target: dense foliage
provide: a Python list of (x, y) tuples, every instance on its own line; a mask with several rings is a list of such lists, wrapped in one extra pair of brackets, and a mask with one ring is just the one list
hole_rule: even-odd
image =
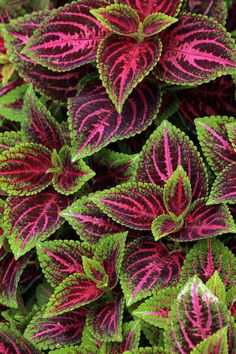
[(0, 284), (0, 353), (19, 354), (53, 353), (57, 354), (180, 353), (234, 354), (236, 350), (236, 119), (235, 85), (236, 79), (236, 3), (232, 0), (89, 0), (67, 1), (32, 0), (0, 0)]

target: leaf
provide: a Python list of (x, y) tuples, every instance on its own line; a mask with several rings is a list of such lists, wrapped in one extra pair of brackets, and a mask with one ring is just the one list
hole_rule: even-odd
[(27, 87), (27, 86), (23, 81), (22, 79), (18, 79), (14, 81), (10, 81), (7, 85), (0, 87), (0, 107), (1, 111), (0, 114), (0, 118), (5, 119), (7, 119), (12, 121), (16, 121), (20, 122), (22, 118), (22, 114), (21, 110), (23, 103), (23, 96)]
[(97, 57), (98, 69), (104, 86), (111, 100), (115, 106), (118, 113), (121, 113), (124, 104), (129, 95), (137, 84), (143, 80), (154, 67), (160, 58), (162, 47), (161, 42), (159, 38), (147, 38), (140, 42), (139, 42), (132, 38), (120, 36), (115, 34), (108, 35), (100, 43), (98, 48)]
[(47, 349), (52, 349), (62, 347), (69, 344), (73, 345), (80, 342), (85, 322), (86, 310), (84, 309), (74, 310), (65, 314), (44, 319), (43, 315), (43, 311), (36, 314), (32, 319), (28, 325), (24, 333), (25, 338), (31, 341), (37, 348), (46, 350)]
[(43, 145), (50, 150), (56, 149), (57, 150), (64, 146), (64, 139), (61, 131), (59, 126), (48, 110), (46, 108), (36, 96), (31, 86), (26, 93), (24, 104), (25, 118), (21, 123), (21, 127), (25, 136), (25, 139), (31, 142)]
[(96, 339), (101, 340), (106, 342), (115, 341), (122, 341), (122, 322), (124, 306), (124, 299), (120, 297), (117, 300), (104, 302), (101, 304), (99, 303), (92, 308), (89, 312), (87, 321), (90, 332), (94, 335)]
[(123, 324), (122, 335), (122, 342), (118, 343), (119, 342), (113, 343), (108, 343), (107, 345), (109, 349), (111, 354), (123, 353), (131, 351), (135, 351), (137, 352), (139, 344), (140, 336), (140, 330), (141, 330), (140, 326), (140, 322), (141, 321), (137, 320), (135, 321), (131, 321)]
[(21, 197), (11, 197), (7, 199), (7, 206), (4, 214), (5, 222), (5, 228), (11, 247), (11, 248), (16, 260), (38, 244), (39, 241), (43, 241), (56, 231), (62, 224), (63, 220), (60, 216), (60, 211), (66, 208), (69, 204), (70, 200), (64, 196), (60, 195), (50, 188), (36, 195)]
[(171, 312), (169, 314), (169, 320), (165, 330), (165, 339), (167, 347), (170, 351), (176, 353), (181, 351), (184, 353), (190, 353), (195, 346), (205, 339), (230, 323), (230, 317), (225, 306), (219, 302), (218, 298), (215, 297), (200, 280), (199, 278), (193, 277), (188, 282), (178, 296), (177, 300), (173, 305)]
[(4, 151), (0, 156), (0, 187), (3, 191), (7, 191), (11, 195), (28, 195), (37, 193), (46, 188), (50, 183), (52, 179), (52, 174), (45, 172), (52, 166), (51, 161), (51, 153), (47, 148), (41, 145), (29, 143), (24, 143)]
[(163, 214), (159, 216), (152, 222), (151, 228), (153, 236), (156, 241), (163, 237), (164, 237), (172, 233), (174, 233), (178, 231), (182, 228), (184, 224), (184, 220), (180, 218), (181, 219), (177, 219), (177, 220), (166, 214)]
[[(218, 174), (213, 184), (209, 198), (207, 203), (208, 205), (213, 204), (226, 203), (235, 204), (236, 202), (236, 163), (231, 163), (223, 169), (223, 171)], [(236, 158), (236, 154), (235, 152), (235, 156)]]
[(194, 13), (205, 15), (209, 17), (212, 17), (224, 25), (225, 25), (227, 16), (227, 9), (226, 2), (223, 0), (215, 0), (207, 2), (195, 0), (186, 0), (184, 8), (189, 12)]
[(170, 3), (168, 0), (161, 0), (157, 1), (153, 0), (146, 0), (144, 4), (141, 0), (115, 0), (116, 3), (126, 4), (137, 11), (141, 20), (143, 20), (149, 15), (153, 13), (161, 12), (169, 16), (173, 16), (173, 17), (177, 16), (178, 13), (180, 9), (182, 1), (180, 0), (175, 0)]
[(107, 288), (108, 286), (108, 277), (105, 271), (103, 266), (97, 260), (88, 258), (89, 257), (83, 256), (82, 255), (83, 269), (88, 278), (95, 282), (98, 288)]
[(215, 236), (230, 232), (234, 232), (236, 231), (233, 219), (227, 206), (223, 205), (214, 205), (210, 206), (206, 205), (205, 200), (199, 200), (192, 208), (189, 213), (186, 217), (184, 226), (173, 238), (179, 241), (192, 241)]
[(233, 123), (226, 124), (226, 127), (229, 140), (234, 149), (234, 150), (236, 154), (236, 124), (235, 122), (231, 122)]
[(217, 115), (224, 116), (236, 116), (235, 97), (235, 86), (231, 77), (232, 76), (227, 75), (205, 84), (192, 88), (181, 90), (177, 92), (179, 99), (180, 104), (179, 111), (185, 122), (194, 127), (194, 122), (193, 122), (196, 117), (200, 117)]
[(53, 288), (45, 281), (44, 282), (39, 284), (36, 289), (35, 295), (36, 297), (36, 301), (37, 303), (41, 308), (45, 306), (47, 303), (53, 292)]
[[(234, 43), (224, 28), (216, 21), (210, 18), (205, 17), (201, 15), (187, 14), (180, 16), (176, 25), (166, 30), (161, 37), (163, 45), (163, 53), (154, 71), (155, 76), (159, 79), (168, 83), (185, 85), (188, 84), (199, 84), (207, 82), (225, 74), (230, 74), (234, 72), (236, 67), (236, 63), (234, 60)], [(188, 27), (188, 31), (184, 30)]]
[(152, 325), (160, 328), (164, 328), (170, 311), (174, 301), (176, 300), (178, 292), (177, 288), (167, 288), (159, 291), (151, 297), (139, 305), (132, 313), (133, 316), (139, 318), (148, 323)]
[(129, 35), (137, 33), (139, 28), (139, 17), (135, 10), (130, 7), (126, 5), (113, 4), (111, 5), (91, 10), (92, 15), (95, 16), (98, 21), (109, 30), (114, 33), (125, 35)]
[(0, 335), (1, 349), (3, 353), (9, 353), (16, 354), (20, 353), (29, 354), (40, 354), (40, 351), (35, 348), (28, 340), (24, 339), (20, 333), (20, 332), (13, 331), (13, 330), (6, 325), (2, 324), (0, 326)]
[(180, 164), (177, 168), (165, 183), (163, 195), (166, 209), (171, 216), (177, 218), (186, 216), (189, 210), (191, 204), (192, 194), (191, 186), (190, 181), (186, 173)]
[(1, 133), (0, 134), (0, 153), (13, 147), (18, 144), (22, 143), (22, 135), (21, 131), (5, 131)]
[(137, 162), (136, 180), (140, 182), (147, 182), (163, 186), (180, 164), (186, 172), (191, 183), (192, 191), (192, 201), (201, 198), (207, 194), (207, 175), (205, 166), (196, 148), (186, 135), (170, 123), (165, 120), (152, 134), (144, 146)]
[(97, 287), (95, 282), (83, 274), (75, 273), (65, 278), (55, 290), (47, 305), (44, 316), (42, 316), (46, 318), (59, 315), (70, 311), (77, 308), (81, 307), (94, 301), (101, 297), (105, 291), (102, 289)]
[(222, 171), (230, 163), (236, 161), (236, 154), (229, 140), (226, 127), (225, 125), (228, 123), (234, 123), (235, 118), (231, 117), (221, 116), (213, 116), (209, 117), (205, 117), (200, 119), (196, 119), (195, 122), (199, 141), (202, 149), (207, 160), (214, 172), (218, 173)]
[(99, 150), (111, 142), (132, 136), (139, 133), (147, 128), (155, 118), (160, 106), (161, 96), (159, 85), (150, 80), (146, 80), (138, 85), (133, 91), (123, 107), (122, 113), (118, 114), (115, 107), (110, 100), (106, 93), (104, 88), (99, 81), (90, 82), (84, 86), (77, 96), (70, 99), (68, 109), (70, 133), (73, 147), (72, 154), (74, 160), (88, 156)]
[[(5, 200), (4, 202), (1, 198), (0, 201), (0, 251), (4, 242), (5, 237), (4, 233), (3, 218), (5, 207)], [(0, 255), (0, 259), (1, 261), (1, 257)]]
[(117, 284), (119, 277), (124, 254), (126, 237), (128, 233), (126, 232), (104, 237), (99, 241), (96, 247), (94, 255), (95, 259), (100, 262), (108, 276), (108, 282), (107, 287), (111, 289), (115, 287)]
[(216, 271), (219, 275), (223, 283), (226, 290), (228, 290), (233, 286), (235, 281), (236, 263), (236, 258), (230, 250), (226, 247), (216, 238), (211, 239), (198, 241), (192, 248), (188, 253), (184, 262), (182, 269), (180, 281), (181, 284), (185, 284), (193, 275), (198, 275), (199, 278), (205, 283), (211, 278)]
[(90, 10), (104, 5), (104, 2), (99, 0), (86, 0), (69, 4), (58, 9), (42, 23), (38, 30), (36, 30), (23, 51), (23, 53), (40, 64), (56, 71), (63, 71), (70, 70), (87, 63), (95, 60), (96, 52), (99, 41), (106, 35), (107, 31), (90, 13)]
[(79, 190), (88, 180), (92, 178), (95, 174), (86, 164), (83, 160), (79, 160), (73, 163), (71, 160), (71, 148), (65, 145), (58, 153), (59, 164), (52, 169), (55, 170), (53, 178), (53, 185), (56, 190), (60, 193), (68, 195), (73, 194)]
[(90, 244), (96, 244), (99, 240), (99, 239), (109, 235), (113, 235), (125, 230), (124, 226), (118, 224), (105, 214), (101, 211), (99, 207), (95, 205), (91, 198), (84, 196), (73, 203), (65, 210), (61, 214), (70, 224), (75, 230), (82, 240)]
[(174, 23), (178, 21), (176, 18), (168, 16), (163, 13), (159, 12), (160, 13), (153, 13), (146, 17), (142, 25), (143, 28), (142, 29), (144, 35), (147, 36), (151, 36), (157, 34)]
[[(72, 97), (76, 95), (77, 91), (78, 81), (89, 71), (93, 68), (89, 65), (77, 68), (68, 72), (59, 73), (48, 69), (42, 66), (35, 61), (30, 59), (23, 54), (22, 55), (22, 50), (36, 29), (39, 28), (41, 22), (47, 17), (50, 12), (44, 11), (25, 15), (25, 16), (12, 21), (4, 27), (4, 38), (7, 49), (12, 62), (16, 65), (19, 74), (28, 82), (32, 83), (35, 89), (36, 89), (48, 96), (61, 102), (66, 102), (68, 97)], [(47, 85), (44, 84), (46, 80)]]
[(169, 253), (166, 247), (161, 243), (150, 240), (146, 238), (140, 238), (128, 244), (125, 253), (121, 276), (121, 284), (126, 300), (127, 307), (131, 305), (139, 300), (144, 298), (163, 288), (173, 286), (178, 282), (180, 274), (183, 257), (181, 252), (177, 251)]
[(92, 254), (88, 246), (83, 245), (80, 241), (68, 240), (54, 240), (52, 241), (47, 241), (43, 242), (37, 246), (37, 253), (40, 265), (46, 278), (50, 284), (54, 287), (58, 286), (66, 277), (72, 274), (77, 273), (84, 273), (82, 265), (82, 256), (85, 255), (91, 257)]
[(217, 271), (215, 271), (211, 278), (207, 281), (206, 286), (219, 300), (221, 302), (225, 304), (226, 304), (226, 291), (223, 283)]
[(227, 333), (228, 327), (222, 327), (224, 328), (218, 330), (216, 333), (211, 335), (198, 344), (191, 352), (191, 354), (207, 353), (210, 354), (224, 354), (228, 353)]
[(5, 253), (4, 258), (0, 262), (0, 301), (1, 305), (4, 305), (11, 308), (18, 308), (18, 300), (17, 292), (19, 280), (22, 273), (27, 264), (27, 257), (25, 256), (16, 261), (11, 253), (7, 252), (3, 252)]
[(112, 218), (116, 222), (134, 229), (143, 230), (150, 230), (152, 221), (160, 214), (166, 213), (162, 197), (162, 191), (160, 187), (145, 183), (135, 183), (129, 182), (120, 186), (99, 192), (94, 195), (93, 202), (100, 207), (102, 211)]

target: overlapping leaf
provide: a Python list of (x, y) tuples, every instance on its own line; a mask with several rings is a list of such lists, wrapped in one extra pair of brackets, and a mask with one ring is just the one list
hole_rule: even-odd
[(60, 347), (64, 347), (66, 345), (71, 344), (71, 345), (79, 343), (81, 341), (82, 333), (84, 327), (86, 315), (86, 310), (83, 308), (78, 310), (74, 310), (65, 314), (59, 315), (44, 319), (43, 315), (43, 311), (38, 313), (34, 316), (24, 332), (24, 337), (31, 341), (37, 348), (42, 349), (52, 349)]
[(206, 287), (197, 277), (195, 277), (190, 279), (178, 296), (177, 301), (175, 302), (169, 315), (169, 320), (165, 330), (165, 340), (168, 348), (171, 352), (180, 353), (189, 353), (202, 341), (211, 335), (216, 333), (220, 329), (230, 324), (230, 317), (225, 305), (221, 304), (218, 299)]
[(146, 17), (142, 25), (142, 31), (145, 36), (151, 36), (157, 34), (174, 23), (177, 22), (177, 19), (173, 17), (168, 16), (163, 13), (159, 12), (160, 13), (154, 13)]
[(223, 0), (212, 0), (208, 2), (195, 0), (186, 0), (185, 3), (184, 9), (189, 12), (194, 13), (200, 14), (215, 18), (216, 20), (224, 25), (225, 25), (226, 20), (227, 16), (227, 6), (225, 1)]
[(52, 167), (50, 151), (45, 147), (41, 145), (30, 143), (26, 143), (24, 144), (20, 144), (3, 152), (0, 156), (0, 186), (2, 190), (7, 191), (11, 195), (27, 195), (37, 193), (47, 187), (50, 183), (52, 179), (52, 173), (45, 174), (47, 170)]
[(37, 252), (41, 267), (49, 283), (54, 287), (58, 286), (66, 277), (72, 274), (77, 273), (84, 273), (82, 265), (82, 256), (84, 255), (92, 257), (92, 253), (90, 252), (89, 247), (82, 244), (78, 241), (70, 240), (54, 240), (52, 241), (46, 241), (42, 243), (38, 246)]
[(121, 114), (117, 113), (116, 109), (108, 97), (100, 81), (86, 84), (82, 89), (77, 96), (69, 100), (69, 114), (70, 130), (73, 147), (73, 160), (93, 154), (96, 151), (107, 145), (108, 143), (134, 135), (147, 128), (155, 118), (160, 106), (161, 97), (161, 93), (158, 85), (152, 81), (144, 81), (137, 86), (127, 100), (124, 106)]
[(226, 124), (235, 122), (235, 118), (231, 117), (223, 116), (214, 116), (210, 117), (207, 117), (195, 120), (198, 137), (199, 141), (204, 152), (204, 154), (213, 170), (218, 173), (222, 171), (229, 163), (236, 162), (236, 154), (229, 140), (227, 131)]
[(163, 214), (159, 216), (152, 222), (151, 229), (155, 240), (159, 240), (161, 238), (176, 232), (180, 230), (183, 227), (184, 223), (184, 219), (180, 218), (177, 219), (167, 214)]
[(232, 123), (230, 123), (226, 124), (226, 126), (228, 137), (236, 153), (236, 123), (234, 122)]
[(197, 354), (201, 353), (216, 354), (216, 353), (221, 354), (228, 353), (227, 332), (228, 328), (227, 327), (223, 327), (223, 328), (218, 330), (216, 333), (211, 335), (198, 344), (191, 352), (191, 354)]
[(218, 22), (200, 15), (184, 14), (180, 16), (176, 25), (168, 29), (160, 35), (163, 45), (163, 54), (155, 69), (155, 74), (158, 79), (175, 84), (200, 84), (215, 79), (220, 75), (233, 73), (236, 68), (234, 42), (226, 31), (221, 26)]
[(64, 146), (64, 139), (60, 130), (59, 126), (48, 110), (46, 108), (40, 101), (36, 96), (31, 87), (26, 94), (24, 105), (25, 115), (26, 113), (25, 119), (22, 121), (21, 126), (27, 141), (43, 145), (50, 150), (54, 149), (58, 150)]
[(60, 211), (66, 208), (70, 202), (69, 198), (60, 195), (53, 190), (48, 189), (36, 195), (21, 197), (8, 197), (6, 210), (4, 216), (6, 230), (12, 250), (16, 259), (28, 252), (31, 249), (40, 241), (42, 241), (48, 237), (58, 229), (62, 225), (63, 220), (60, 216)]
[(100, 40), (106, 35), (107, 31), (94, 16), (90, 15), (90, 10), (99, 7), (104, 6), (104, 2), (99, 0), (85, 0), (68, 4), (54, 12), (48, 19), (44, 21), (40, 28), (33, 34), (24, 51), (25, 54), (37, 62), (53, 70), (60, 71), (70, 70), (89, 62), (95, 59), (97, 47)]
[(16, 145), (22, 143), (22, 133), (18, 131), (19, 132), (13, 131), (9, 131), (11, 132), (6, 131), (2, 133), (0, 133), (0, 153), (1, 153), (5, 150), (7, 150)]
[(231, 251), (215, 238), (211, 239), (203, 240), (197, 242), (189, 252), (187, 255), (182, 268), (181, 277), (181, 284), (185, 284), (192, 276), (197, 275), (205, 283), (212, 277), (215, 271), (217, 271), (226, 289), (229, 290), (235, 283), (236, 262), (236, 258)]
[(115, 221), (131, 228), (142, 230), (150, 230), (152, 221), (159, 215), (165, 213), (164, 203), (162, 196), (162, 190), (157, 186), (146, 183), (136, 183), (128, 182), (128, 183), (100, 192), (94, 195), (93, 201), (109, 216)]
[(205, 166), (199, 154), (193, 144), (186, 135), (170, 123), (165, 120), (153, 133), (145, 144), (137, 162), (138, 167), (136, 174), (136, 180), (142, 182), (147, 182), (163, 186), (179, 165), (181, 165), (187, 174), (191, 183), (192, 191), (192, 200), (200, 198), (207, 194), (207, 178)]
[(90, 244), (94, 244), (98, 242), (100, 238), (110, 235), (116, 234), (125, 230), (124, 226), (118, 224), (103, 212), (101, 210), (98, 206), (95, 205), (93, 201), (86, 197), (84, 197), (74, 202), (70, 207), (69, 207), (60, 214), (70, 223), (77, 233), (81, 238), (83, 240)]
[(174, 285), (178, 282), (180, 274), (182, 262), (184, 257), (182, 253), (178, 251), (169, 253), (165, 246), (159, 242), (155, 242), (146, 238), (139, 238), (139, 239), (130, 243), (126, 248), (123, 265), (123, 271), (121, 275), (121, 283), (123, 291), (125, 295), (127, 305), (129, 306), (139, 300), (148, 296), (157, 290)]
[(159, 38), (147, 38), (140, 42), (133, 38), (113, 34), (106, 37), (100, 43), (98, 48), (97, 57), (98, 67), (101, 79), (109, 97), (114, 104), (118, 112), (121, 113), (124, 103), (134, 88), (154, 67), (160, 58), (162, 47), (161, 42)]
[(184, 226), (179, 232), (172, 236), (175, 240), (182, 241), (192, 241), (215, 236), (230, 232), (236, 232), (235, 225), (231, 214), (227, 206), (223, 205), (206, 205), (206, 200), (199, 200), (192, 208), (186, 217)]
[[(221, 173), (218, 174), (213, 184), (208, 202), (208, 204), (228, 203), (235, 204), (236, 204), (236, 162), (230, 164), (226, 167), (224, 169)], [(235, 156), (236, 158), (236, 154), (235, 152)]]

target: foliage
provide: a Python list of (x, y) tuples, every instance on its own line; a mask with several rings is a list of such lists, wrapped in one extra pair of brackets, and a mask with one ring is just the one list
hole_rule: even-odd
[(66, 1), (0, 0), (0, 337), (0, 353), (110, 354), (129, 353), (182, 354), (209, 353), (234, 354), (236, 346), (236, 249), (235, 245), (236, 223), (236, 97), (235, 93), (236, 73), (236, 2), (228, 0), (197, 1), (193, 0), (84, 0)]

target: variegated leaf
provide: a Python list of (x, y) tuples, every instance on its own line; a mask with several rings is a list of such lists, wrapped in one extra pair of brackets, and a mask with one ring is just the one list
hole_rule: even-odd
[[(209, 198), (207, 204), (214, 204), (225, 203), (236, 204), (236, 162), (230, 164), (226, 167), (223, 170), (223, 171), (218, 174), (213, 184)], [(235, 152), (235, 156), (236, 158), (236, 154)]]

